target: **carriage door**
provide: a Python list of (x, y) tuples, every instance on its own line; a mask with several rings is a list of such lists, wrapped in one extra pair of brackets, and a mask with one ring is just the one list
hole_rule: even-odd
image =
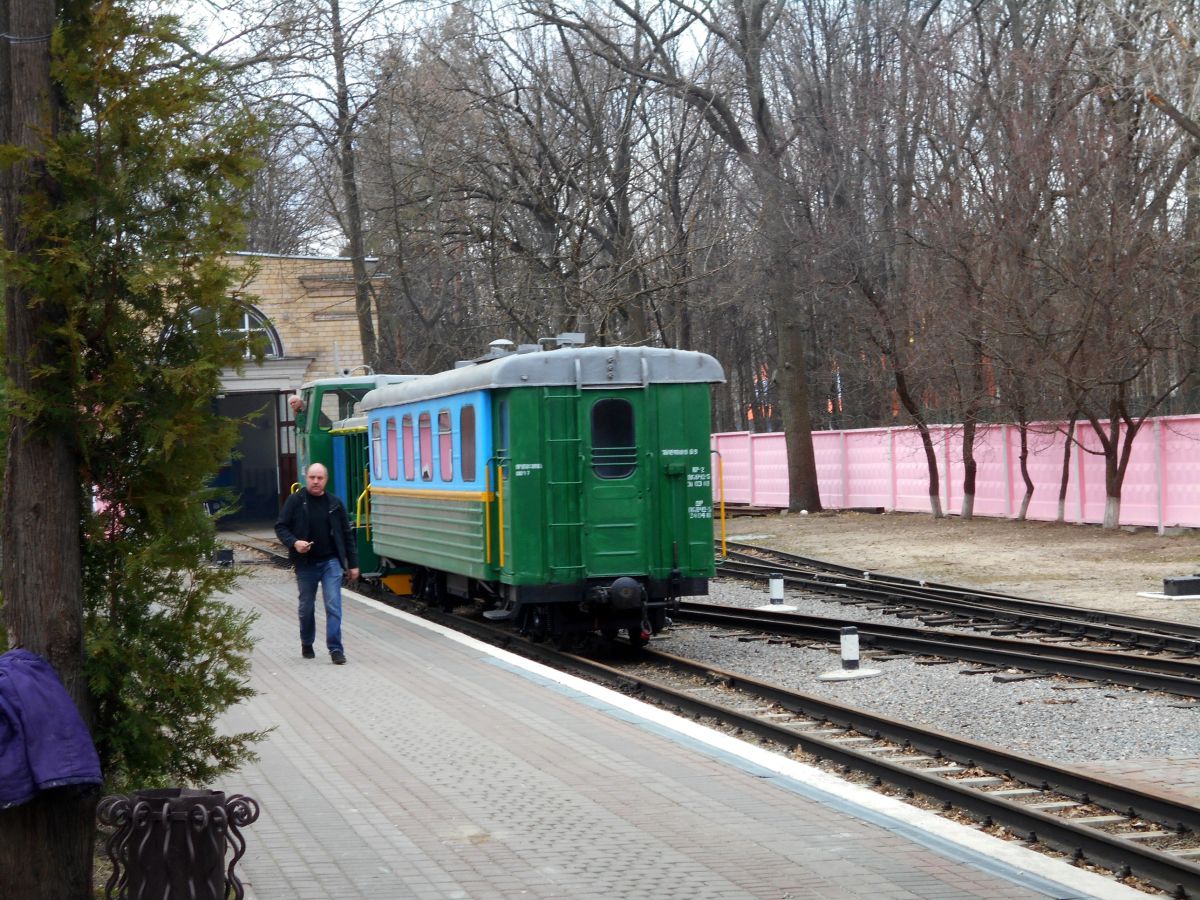
[(639, 456), (639, 440), (645, 441), (642, 414), (643, 393), (639, 391), (607, 392), (584, 391), (581, 396), (582, 474), (584, 504), (583, 555), (587, 576), (597, 576), (645, 574), (647, 570), (646, 525), (648, 503), (645, 494), (647, 467)]

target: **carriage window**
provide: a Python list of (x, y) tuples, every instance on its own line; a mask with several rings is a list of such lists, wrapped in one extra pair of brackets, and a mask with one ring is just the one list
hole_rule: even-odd
[(419, 415), (418, 426), (420, 475), (421, 481), (432, 481), (432, 472), (433, 450), (431, 414), (426, 412)]
[(320, 430), (325, 431), (330, 429), (333, 423), (338, 421), (342, 418), (338, 392), (332, 391), (327, 391), (321, 395), (321, 405), (318, 426)]
[(388, 479), (393, 480), (397, 480), (399, 475), (398, 454), (399, 450), (396, 431), (396, 423), (394, 418), (389, 417), (386, 428), (387, 462)]
[(410, 415), (405, 415), (402, 420), (403, 458), (404, 478), (412, 482), (415, 478), (415, 460), (412, 419)]
[(475, 415), (474, 405), (463, 406), (460, 412), (461, 475), (464, 481), (473, 482), (476, 477)]
[(602, 399), (593, 405), (591, 415), (592, 437), (592, 468), (597, 477), (608, 479), (624, 478), (633, 473), (636, 467), (637, 453), (636, 449), (633, 406), (627, 400), (616, 398)]
[(451, 414), (449, 410), (442, 410), (438, 412), (439, 472), (441, 481), (446, 482), (452, 481), (454, 476), (453, 465), (453, 434)]
[(371, 457), (373, 461), (373, 471), (374, 477), (377, 481), (382, 478), (382, 448), (381, 425), (378, 420), (372, 423), (371, 430)]

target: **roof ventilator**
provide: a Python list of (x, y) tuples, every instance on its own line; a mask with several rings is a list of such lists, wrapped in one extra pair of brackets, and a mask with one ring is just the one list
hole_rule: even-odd
[(554, 337), (540, 338), (536, 344), (527, 344), (515, 345), (511, 340), (500, 338), (489, 343), (487, 353), (474, 359), (457, 361), (454, 368), (461, 368), (484, 363), (514, 355), (539, 352), (545, 349), (559, 349), (583, 346), (586, 342), (586, 334), (582, 332), (563, 332)]

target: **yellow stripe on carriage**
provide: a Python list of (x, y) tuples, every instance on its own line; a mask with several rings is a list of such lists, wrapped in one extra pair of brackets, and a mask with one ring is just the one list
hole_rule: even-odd
[(455, 491), (427, 489), (392, 488), (372, 485), (371, 490), (371, 495), (382, 495), (404, 497), (420, 499), (431, 499), (483, 503), (488, 503), (496, 498), (488, 491), (481, 492), (473, 491)]

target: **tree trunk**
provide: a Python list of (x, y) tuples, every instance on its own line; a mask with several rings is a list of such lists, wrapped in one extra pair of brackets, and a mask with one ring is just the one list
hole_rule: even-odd
[(924, 450), (927, 464), (930, 506), (931, 515), (936, 519), (944, 517), (940, 499), (940, 483), (935, 450), (928, 426), (909, 388), (907, 378), (901, 369), (895, 368), (894, 373), (898, 399), (912, 418), (920, 436)]
[(934, 519), (940, 519), (945, 515), (940, 502), (940, 481), (937, 467), (936, 454), (927, 424), (922, 421), (917, 425), (925, 453), (928, 475), (930, 511)]
[(1076, 416), (1072, 415), (1068, 423), (1064, 445), (1064, 451), (1058, 499), (1057, 522), (1061, 523), (1065, 522), (1065, 509), (1070, 473), (1071, 448), (1073, 443), (1076, 420)]
[(1119, 487), (1116, 495), (1108, 494), (1106, 498), (1105, 508), (1102, 528), (1106, 530), (1114, 530), (1119, 527), (1120, 506), (1121, 502)]
[(963, 487), (964, 496), (960, 515), (963, 520), (970, 520), (973, 516), (973, 507), (976, 491), (977, 469), (977, 462), (974, 453), (974, 442), (976, 434), (976, 425), (974, 419), (974, 410), (968, 414), (968, 420), (964, 425), (962, 446), (964, 470)]
[(1119, 521), (1123, 481), (1132, 441), (1137, 429), (1127, 425), (1124, 444), (1120, 439), (1120, 429), (1119, 419), (1115, 416), (1110, 422), (1109, 440), (1104, 441), (1106, 502), (1102, 527), (1106, 530), (1113, 530), (1119, 527)]
[(1017, 519), (1024, 522), (1036, 487), (1028, 469), (1029, 448), (1028, 443), (1028, 424), (1022, 420), (1018, 427), (1020, 439), (1019, 466), (1025, 489)]
[(804, 510), (815, 512), (822, 510), (813, 444), (808, 385), (804, 365), (803, 340), (799, 325), (794, 321), (778, 321), (778, 336), (780, 397), (782, 417), (785, 424), (790, 488), (788, 508), (793, 511)]
[(355, 305), (364, 359), (374, 370), (379, 366), (379, 352), (374, 321), (374, 307), (369, 274), (367, 270), (362, 207), (357, 182), (356, 153), (353, 140), (355, 125), (350, 113), (346, 65), (345, 37), (340, 20), (339, 0), (330, 0), (333, 53), (335, 67), (338, 143), (341, 180), (345, 203), (345, 216), (344, 227), (348, 241), (355, 287)]
[[(0, 529), (0, 590), (8, 642), (43, 656), (55, 668), (76, 705), (90, 725), (88, 690), (82, 674), (83, 658), (80, 533), (81, 511), (77, 450), (47, 412), (47, 405), (69, 403), (69, 385), (57, 383), (55, 374), (73, 351), (61, 334), (69, 324), (64, 297), (34, 297), (20, 284), (7, 284), (5, 295), (7, 368), (13, 386), (31, 399), (28, 407), (12, 407)], [(51, 83), (49, 38), (56, 17), (54, 0), (9, 0), (0, 11), (0, 33), (33, 40), (0, 41), (0, 144), (13, 143), (31, 154), (10, 168), (0, 167), (0, 211), (6, 248), (19, 259), (43, 252), (19, 222), (26, 195), (36, 188), (54, 194), (44, 167), (44, 139), (56, 137), (60, 115)], [(0, 812), (0, 897), (54, 900), (91, 897), (94, 795), (58, 789), (41, 793), (34, 801)]]
[(795, 289), (795, 262), (790, 245), (790, 230), (783, 211), (782, 180), (778, 173), (759, 166), (757, 179), (762, 199), (760, 235), (767, 248), (767, 277), (768, 300), (775, 318), (778, 356), (778, 379), (782, 417), (785, 428), (789, 476), (789, 510), (815, 512), (822, 510), (812, 437), (812, 424), (804, 337), (798, 300)]

